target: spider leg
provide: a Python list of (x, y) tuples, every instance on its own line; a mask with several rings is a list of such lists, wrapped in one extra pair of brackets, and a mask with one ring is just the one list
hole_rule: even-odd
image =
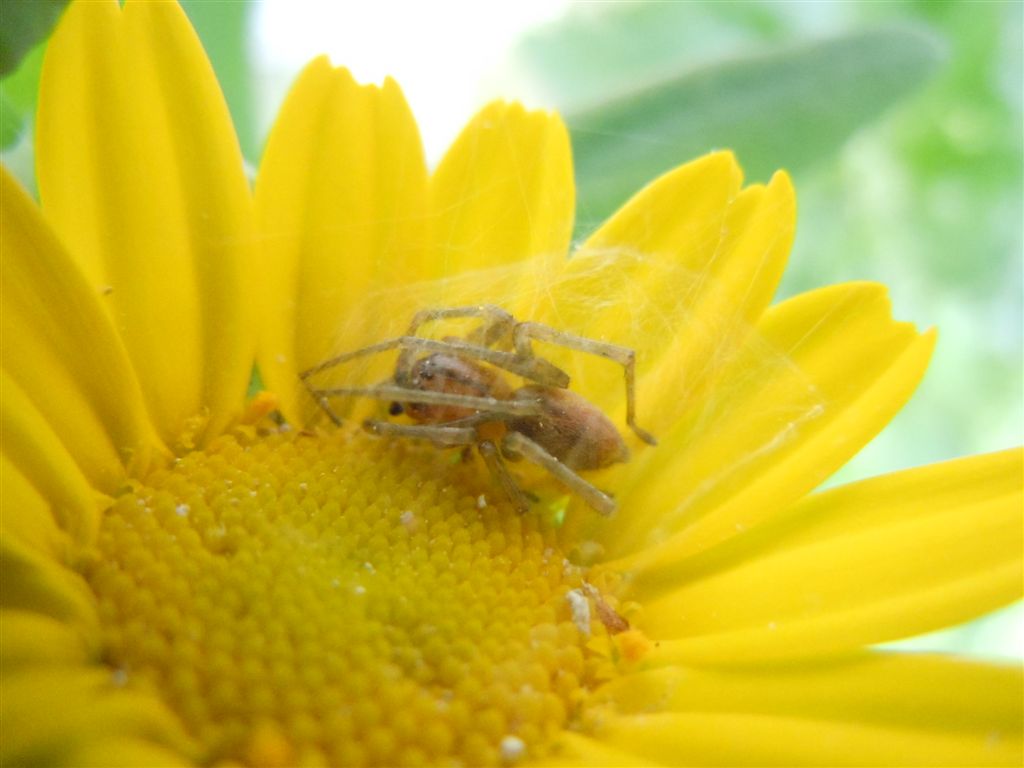
[(365, 420), (363, 424), (364, 429), (372, 434), (424, 439), (429, 440), (439, 447), (452, 447), (472, 444), (476, 439), (476, 430), (468, 427), (454, 427), (447, 425), (420, 424), (408, 425), (376, 420)]
[(503, 437), (502, 450), (509, 457), (522, 456), (544, 468), (586, 501), (591, 507), (604, 516), (610, 516), (615, 512), (617, 505), (613, 498), (584, 479), (549, 453), (544, 448), (521, 433), (510, 431)]
[[(409, 337), (415, 337), (424, 324), (438, 320), (464, 318), (483, 318), (481, 325), (469, 334), (466, 340), (476, 346), (489, 347), (508, 334), (516, 322), (512, 315), (499, 307), (492, 305), (475, 306), (444, 308), (432, 308), (421, 310), (414, 315), (406, 334)], [(415, 349), (407, 346), (399, 356), (396, 366), (396, 379), (408, 375), (414, 362)]]
[(383, 352), (400, 346), (402, 337), (397, 337), (392, 339), (329, 358), (314, 366), (301, 372), (299, 377), (309, 394), (335, 425), (339, 427), (342, 423), (341, 418), (334, 413), (330, 406), (326, 395), (321, 391), (314, 388), (309, 381), (311, 377), (320, 372), (337, 366), (350, 360)]
[[(417, 351), (427, 351), (456, 352), (461, 355), (476, 358), (523, 377), (544, 385), (565, 388), (569, 385), (569, 376), (563, 371), (544, 359), (491, 349), (500, 340), (508, 337), (517, 324), (514, 317), (505, 310), (494, 305), (428, 309), (417, 312), (409, 326), (396, 366), (396, 380), (400, 381), (410, 373)], [(478, 317), (484, 318), (483, 322), (463, 339), (447, 339), (441, 342), (422, 339), (427, 344), (417, 344), (411, 339), (420, 339), (416, 334), (424, 324), (437, 320)], [(442, 349), (432, 345), (445, 344), (448, 348)]]
[[(300, 373), (300, 378), (304, 381), (318, 373), (357, 358), (376, 354), (398, 348), (402, 350), (402, 355), (414, 356), (418, 352), (437, 353), (453, 353), (481, 360), (509, 372), (552, 386), (563, 388), (568, 385), (568, 375), (542, 358), (524, 357), (517, 353), (497, 350), (456, 339), (442, 341), (407, 335), (393, 338), (330, 358)], [(400, 362), (396, 367), (395, 379), (400, 381), (403, 370), (407, 374), (409, 366), (404, 367)]]
[[(362, 397), (408, 403), (421, 403), (431, 405), (448, 405), (512, 417), (522, 415), (536, 415), (542, 413), (542, 405), (539, 400), (507, 400), (488, 397), (479, 397), (438, 391), (413, 389), (389, 384), (381, 384), (376, 386), (358, 387), (334, 387), (322, 389), (311, 389), (311, 393), (318, 398), (343, 396)], [(490, 420), (496, 419), (491, 415)]]
[[(330, 418), (335, 425), (341, 425), (341, 420), (331, 409), (326, 398), (336, 396), (377, 396), (370, 389), (377, 391), (380, 387), (366, 388), (316, 388), (310, 384), (310, 378), (319, 373), (358, 358), (377, 354), (395, 349), (401, 349), (400, 362), (396, 367), (395, 380), (400, 382), (408, 379), (408, 364), (404, 370), (401, 362), (402, 356), (408, 355), (410, 360), (418, 352), (454, 353), (481, 360), (504, 370), (537, 380), (540, 375), (558, 380), (558, 373), (564, 378), (564, 383), (554, 385), (565, 387), (568, 383), (568, 376), (541, 358), (524, 359), (516, 353), (497, 350), (458, 340), (441, 341), (412, 336), (400, 336), (332, 357), (300, 373), (299, 377), (311, 396)], [(509, 408), (495, 409), (492, 403), (499, 402), (491, 398), (481, 398), (476, 402), (453, 402), (423, 399), (418, 394), (416, 399), (405, 398), (404, 402), (418, 402), (442, 404), (466, 405), (481, 410), (521, 413), (536, 413), (536, 410), (516, 410), (517, 406)], [(411, 389), (399, 388), (404, 397)], [(401, 396), (392, 398), (401, 401)]]
[(308, 369), (301, 372), (299, 376), (303, 381), (320, 372), (357, 358), (376, 354), (401, 347), (406, 337), (396, 337), (374, 344), (329, 358)]
[(478, 449), (495, 482), (499, 485), (505, 495), (520, 514), (525, 514), (529, 509), (529, 504), (525, 496), (516, 483), (504, 462), (498, 449), (492, 441), (488, 440), (478, 442)]
[(413, 317), (407, 332), (409, 336), (416, 335), (420, 327), (426, 323), (441, 319), (480, 317), (484, 319), (480, 326), (471, 333), (467, 340), (486, 346), (491, 346), (508, 333), (515, 324), (515, 318), (503, 309), (494, 305), (479, 305), (477, 306), (442, 308), (432, 308), (418, 311)]
[(657, 441), (651, 434), (635, 423), (635, 353), (632, 349), (564, 332), (543, 324), (532, 322), (522, 322), (517, 324), (513, 332), (513, 343), (518, 354), (525, 358), (534, 356), (529, 340), (534, 339), (547, 342), (578, 351), (603, 357), (623, 366), (625, 377), (626, 401), (627, 410), (626, 423), (640, 439), (651, 445), (656, 445)]

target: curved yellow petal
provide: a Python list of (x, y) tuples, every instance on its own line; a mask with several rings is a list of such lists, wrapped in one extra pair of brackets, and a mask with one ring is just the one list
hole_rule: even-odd
[[(5, 370), (0, 369), (0, 429), (3, 435), (3, 460), (11, 463), (33, 488), (32, 496), (45, 498), (55, 520), (79, 545), (88, 546), (94, 541), (99, 522), (96, 494), (74, 459), (28, 397)], [(35, 513), (34, 504), (6, 499), (3, 507), (5, 516)], [(6, 497), (9, 489), (3, 487), (0, 491)], [(51, 512), (44, 510), (43, 514), (49, 519)]]
[(0, 665), (5, 675), (22, 670), (27, 667), (58, 665), (78, 665), (86, 663), (94, 656), (95, 650), (82, 634), (64, 622), (32, 612), (5, 610), (0, 613), (3, 630), (0, 634)]
[[(638, 551), (622, 567), (650, 570), (685, 567), (685, 560), (765, 521), (819, 485), (883, 428), (911, 395), (924, 373), (934, 342), (934, 333), (918, 334), (911, 324), (892, 321), (885, 288), (871, 284), (846, 284), (817, 290), (791, 299), (767, 311), (751, 337), (708, 396), (691, 404), (682, 418), (630, 478), (631, 486), (621, 489), (622, 511), (604, 532), (611, 556)], [(660, 580), (672, 584), (668, 574)]]
[(599, 701), (611, 703), (620, 715), (659, 711), (744, 712), (853, 721), (866, 721), (918, 728), (970, 728), (982, 731), (1009, 727), (1024, 714), (1024, 677), (1019, 667), (935, 655), (870, 652), (800, 664), (717, 667), (687, 667), (677, 665), (658, 649), (651, 660), (665, 665), (612, 679), (597, 691)]
[(138, 370), (149, 410), (165, 442), (188, 447), (194, 438), (218, 433), (241, 408), (251, 372), (254, 336), (244, 282), (254, 246), (250, 196), (230, 118), (212, 70), (184, 13), (177, 4), (129, 1), (122, 11), (116, 2), (75, 3), (67, 10), (48, 47), (42, 75), (37, 132), (37, 172), (44, 211), (103, 297)]
[[(104, 491), (113, 491), (125, 476), (125, 466), (142, 472), (156, 453), (163, 451), (146, 413), (135, 374), (112, 323), (78, 267), (70, 259), (25, 192), (4, 168), (0, 173), (0, 229), (3, 233), (0, 266), (0, 331), (3, 335), (2, 368), (18, 388), (4, 386), (4, 395), (12, 397), (10, 417), (33, 429), (29, 413), (14, 413), (16, 404), (27, 398), (67, 449), (91, 484)], [(82, 488), (70, 470), (64, 481), (49, 488), (47, 493), (59, 493), (63, 502), (77, 497)], [(35, 438), (27, 434), (19, 444), (25, 452), (46, 450), (50, 460), (61, 462), (51, 441), (40, 432), (41, 445), (32, 450), (23, 442)], [(51, 470), (66, 471), (66, 463), (57, 463)]]
[(640, 386), (644, 406), (651, 420), (666, 424), (674, 423), (686, 410), (690, 402), (704, 398), (729, 368), (728, 363), (754, 331), (755, 325), (771, 301), (783, 272), (794, 239), (796, 220), (796, 201), (794, 189), (787, 174), (779, 171), (766, 186), (747, 187), (730, 202), (723, 222), (720, 241), (703, 263), (693, 265), (696, 279), (692, 290), (684, 299), (688, 306), (685, 319), (667, 341), (658, 366), (646, 375)]
[(633, 196), (606, 222), (587, 239), (579, 250), (583, 254), (606, 251), (625, 252), (638, 252), (656, 259), (675, 261), (697, 271), (704, 271), (711, 266), (709, 257), (717, 249), (723, 238), (727, 204), (738, 194), (742, 180), (742, 172), (731, 152), (724, 151), (710, 154), (687, 163), (659, 177)]
[(81, 541), (77, 548), (69, 535), (58, 527), (51, 512), (51, 505), (17, 467), (13, 465), (6, 455), (0, 455), (0, 535), (11, 538), (20, 544), (59, 563), (70, 564), (81, 551)]
[[(747, 338), (773, 295), (791, 245), (795, 223), (795, 195), (787, 175), (778, 173), (766, 187), (756, 186), (740, 191), (741, 172), (731, 152), (718, 152), (688, 163), (651, 184), (594, 234), (551, 280), (536, 292), (538, 300), (522, 317), (543, 320), (560, 329), (629, 348), (636, 354), (636, 416), (638, 424), (663, 442), (657, 449), (645, 445), (628, 429), (622, 430), (632, 450), (631, 462), (609, 470), (596, 481), (625, 499), (632, 481), (644, 483), (646, 463), (672, 460), (674, 446), (665, 444), (666, 428), (714, 386)], [(543, 344), (542, 353), (569, 372), (576, 388), (621, 425), (627, 421), (623, 367), (594, 355), (571, 353)], [(572, 522), (589, 529), (580, 534), (601, 538), (606, 524), (586, 515)]]
[(573, 225), (575, 198), (570, 144), (566, 128), (557, 114), (526, 110), (519, 104), (494, 102), (479, 112), (458, 137), (430, 179), (429, 191), (434, 267), (430, 277), (438, 278), (541, 256), (564, 257), (568, 249)]
[[(705, 156), (667, 174), (636, 195), (566, 261), (559, 263), (526, 291), (520, 286), (514, 307), (519, 319), (543, 322), (565, 332), (634, 349), (636, 354), (642, 411), (650, 424), (654, 413), (647, 397), (649, 379), (645, 376), (693, 321), (694, 308), (710, 290), (720, 288), (706, 273), (722, 245), (725, 223), (739, 190), (741, 172), (730, 152)], [(572, 386), (604, 410), (621, 409), (624, 403), (623, 368), (599, 357), (544, 344), (536, 348), (571, 374)]]
[(81, 765), (73, 758), (83, 750), (95, 755), (89, 746), (107, 743), (113, 739), (141, 740), (186, 756), (192, 748), (176, 720), (155, 697), (118, 687), (109, 668), (66, 668), (28, 669), (21, 673), (3, 677), (0, 701), (0, 765)]
[(1024, 596), (1024, 555), (1020, 546), (1024, 533), (1021, 451), (1010, 451), (908, 471), (844, 486), (808, 499), (765, 530), (737, 542), (733, 551), (687, 576), (686, 583), (662, 597), (645, 602), (645, 627), (654, 637), (670, 638), (661, 645), (678, 658), (713, 663), (796, 657), (835, 652), (925, 632), (967, 620)]
[(838, 722), (813, 718), (793, 718), (767, 714), (752, 714), (742, 711), (730, 713), (697, 712), (632, 715), (611, 721), (599, 734), (612, 747), (675, 766), (917, 766), (932, 768), (939, 766), (1019, 766), (1021, 758), (1019, 731), (988, 732), (900, 728), (859, 722)]
[(388, 78), (381, 87), (357, 85), (347, 70), (332, 68), (325, 56), (314, 60), (297, 79), (271, 132), (256, 183), (256, 210), (265, 263), (257, 276), (261, 285), (262, 331), (258, 360), (265, 384), (281, 398), (283, 413), (298, 423), (309, 397), (298, 393), (298, 373), (336, 353), (377, 341), (382, 337), (364, 338), (370, 332), (381, 333), (375, 324), (382, 312), (402, 312), (367, 299), (375, 289), (421, 280), (427, 275), (426, 216), (427, 172), (417, 127), (398, 84)]
[[(786, 764), (1019, 765), (1022, 745), (1020, 725), (1024, 706), (1024, 678), (1019, 668), (934, 656), (871, 653), (801, 665), (713, 668), (662, 667), (613, 679), (596, 693), (609, 706), (608, 729), (599, 734), (613, 746), (636, 750), (644, 756), (671, 764), (707, 764), (713, 749), (719, 755), (711, 764)], [(696, 734), (700, 723), (724, 728), (707, 739)], [(727, 736), (749, 722), (751, 737), (735, 741)], [(838, 756), (827, 735), (839, 737), (849, 752)], [(767, 739), (766, 723), (776, 723), (781, 727), (774, 742)], [(670, 722), (680, 727), (679, 737), (673, 741), (662, 728)], [(644, 732), (662, 743), (636, 742)], [(858, 731), (866, 737), (858, 744), (853, 737)]]
[(569, 731), (564, 731), (558, 735), (554, 748), (555, 752), (553, 756), (547, 756), (538, 763), (546, 768), (552, 767), (579, 768), (652, 768), (669, 764), (662, 760), (654, 761), (615, 749), (600, 740)]
[(92, 740), (77, 747), (66, 757), (65, 764), (85, 768), (139, 768), (145, 766), (164, 768), (191, 768), (197, 764), (179, 752), (159, 746), (143, 739), (129, 738), (115, 735), (104, 739)]
[(0, 538), (0, 608), (38, 613), (88, 628), (96, 626), (95, 600), (87, 585), (81, 577), (60, 565), (51, 558), (36, 552), (9, 536)]

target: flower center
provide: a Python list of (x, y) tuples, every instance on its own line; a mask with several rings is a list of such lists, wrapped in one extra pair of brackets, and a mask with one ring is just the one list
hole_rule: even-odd
[(564, 558), (552, 526), (533, 514), (519, 515), (495, 493), (476, 464), (458, 462), (458, 454), (341, 430), (325, 435), (275, 435), (246, 442), (227, 437), (148, 476), (104, 514), (98, 556), (88, 575), (99, 602), (108, 660), (120, 678), (153, 690), (175, 710), (212, 760), (228, 758), (256, 764), (418, 765), (427, 763), (506, 764), (541, 755), (550, 736), (572, 723), (593, 680), (595, 663), (585, 655), (579, 602), (587, 600), (581, 571)]

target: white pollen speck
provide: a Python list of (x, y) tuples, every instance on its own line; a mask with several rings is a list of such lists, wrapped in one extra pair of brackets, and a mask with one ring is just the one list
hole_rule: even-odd
[(308, 484), (304, 482), (300, 482), (298, 485), (298, 488), (303, 491), (306, 491), (308, 488)]
[(375, 573), (375, 569), (371, 562), (364, 562), (363, 566), (365, 570), (366, 570), (371, 573)]
[(361, 595), (365, 594), (366, 590), (365, 586), (361, 585), (356, 585), (353, 590), (357, 595)]
[(401, 514), (399, 519), (402, 525), (412, 534), (417, 529), (417, 521), (414, 513), (410, 510), (404, 510)]
[(499, 747), (502, 759), (507, 764), (511, 764), (517, 762), (524, 755), (526, 748), (525, 742), (519, 737), (512, 735), (507, 735), (501, 739)]
[(181, 503), (176, 506), (175, 510), (176, 514), (182, 517), (188, 517), (190, 510), (190, 506), (186, 503)]
[(481, 510), (487, 507), (487, 500), (484, 494), (480, 494), (476, 500), (476, 504), (477, 508)]
[(254, 498), (258, 496), (258, 492), (255, 490), (250, 490), (249, 493), (250, 497), (254, 497)]
[(583, 635), (590, 635), (590, 605), (585, 595), (581, 589), (575, 589), (567, 592), (566, 599), (569, 603), (573, 621), (577, 628)]

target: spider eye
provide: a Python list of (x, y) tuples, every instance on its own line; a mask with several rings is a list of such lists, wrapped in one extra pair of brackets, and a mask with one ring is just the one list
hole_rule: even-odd
[(404, 411), (402, 404), (397, 402), (392, 402), (390, 405), (388, 410), (389, 414), (394, 416), (402, 414)]

